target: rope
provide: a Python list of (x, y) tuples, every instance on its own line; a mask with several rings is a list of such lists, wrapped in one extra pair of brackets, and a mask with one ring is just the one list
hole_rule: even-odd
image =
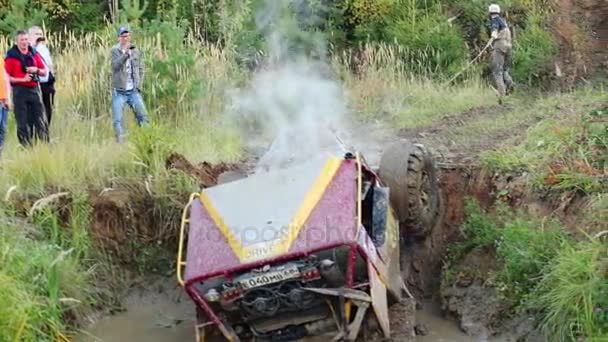
[(490, 46), (494, 40), (494, 38), (490, 39), (486, 45), (478, 55), (472, 60), (460, 71), (443, 85), (443, 86), (447, 86), (457, 78), (468, 69), (471, 65), (475, 63), (476, 60), (480, 58), (483, 54)]

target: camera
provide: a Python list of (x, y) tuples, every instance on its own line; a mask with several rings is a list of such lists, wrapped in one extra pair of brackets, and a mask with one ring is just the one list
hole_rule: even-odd
[(40, 82), (40, 75), (37, 73), (28, 73), (25, 65), (22, 66), (22, 70), (25, 74), (26, 73), (31, 77), (31, 81), (36, 82)]

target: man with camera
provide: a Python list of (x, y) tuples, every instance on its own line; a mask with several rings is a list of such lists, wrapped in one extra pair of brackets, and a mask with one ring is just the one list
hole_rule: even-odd
[(138, 125), (141, 126), (148, 122), (146, 109), (142, 98), (140, 94), (144, 72), (143, 61), (141, 57), (141, 53), (131, 42), (131, 32), (126, 26), (121, 26), (118, 30), (119, 43), (113, 46), (111, 50), (112, 82), (112, 103), (113, 125), (115, 132), (116, 138), (119, 143), (123, 142), (124, 136), (124, 132), (122, 124), (124, 107), (126, 103), (133, 109)]
[(27, 31), (19, 30), (16, 34), (16, 43), (7, 53), (5, 60), (5, 69), (8, 75), (12, 88), (13, 103), (15, 116), (17, 125), (17, 133), (20, 144), (25, 147), (31, 146), (34, 139), (41, 140), (44, 142), (49, 142), (48, 129), (48, 124), (42, 102), (39, 83), (41, 76), (47, 76), (47, 71), (40, 55), (30, 46)]

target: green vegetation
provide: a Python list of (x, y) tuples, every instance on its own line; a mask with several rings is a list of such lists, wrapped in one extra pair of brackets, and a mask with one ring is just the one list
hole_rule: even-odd
[(544, 308), (541, 325), (544, 330), (553, 335), (556, 341), (575, 340), (577, 336), (586, 336), (591, 341), (601, 341), (608, 336), (608, 316), (605, 309), (608, 305), (607, 259), (608, 255), (605, 243), (598, 239), (590, 239), (576, 243), (565, 244), (553, 261), (547, 266), (536, 290), (537, 294), (530, 304), (537, 308)]
[(74, 319), (82, 316), (84, 309), (90, 306), (93, 295), (92, 278), (90, 272), (82, 265), (76, 248), (65, 248), (41, 236), (41, 231), (21, 220), (11, 222), (4, 220), (0, 225), (0, 305), (0, 341), (57, 341), (65, 333), (68, 322), (66, 318), (70, 317)]
[[(410, 128), (426, 126), (447, 115), (494, 103), (495, 98), (490, 88), (484, 85), (482, 80), (472, 75), (461, 84), (449, 86), (429, 77), (420, 75), (415, 71), (424, 68), (421, 64), (418, 68), (414, 59), (409, 63), (400, 57), (408, 53), (402, 48), (384, 44), (367, 44), (361, 49), (359, 61), (352, 61), (350, 56), (336, 57), (333, 62), (337, 70), (346, 70), (339, 74), (348, 92), (350, 103), (352, 110), (361, 119), (366, 120), (379, 119), (392, 122), (399, 128)], [(353, 69), (361, 71), (355, 75), (348, 71)]]
[[(589, 101), (591, 95), (600, 100), (602, 95), (606, 93), (602, 90), (596, 90), (586, 95), (580, 91), (569, 96), (574, 101), (567, 105), (572, 111), (560, 110), (561, 116), (549, 116), (550, 112), (542, 113), (543, 108), (533, 108), (545, 118), (529, 131), (525, 140), (516, 145), (507, 147), (498, 151), (492, 151), (485, 153), (482, 159), (486, 167), (494, 170), (511, 171), (517, 169), (524, 169), (531, 172), (534, 185), (541, 189), (560, 193), (564, 191), (580, 191), (587, 194), (596, 193), (604, 193), (606, 189), (605, 177), (608, 172), (608, 163), (605, 156), (608, 152), (608, 109), (594, 107), (599, 104), (595, 101)], [(549, 109), (545, 105), (544, 110), (558, 111), (550, 109), (557, 104), (549, 102)]]
[(605, 314), (608, 270), (608, 253), (601, 238), (588, 237), (580, 241), (573, 240), (558, 223), (500, 207), (493, 214), (483, 210), (473, 201), (468, 201), (466, 209), (468, 217), (463, 227), (463, 242), (455, 245), (449, 250), (448, 259), (450, 263), (446, 268), (450, 269), (467, 254), (475, 249), (488, 248), (495, 250), (498, 267), (490, 277), (489, 285), (501, 290), (505, 299), (511, 303), (511, 312), (526, 310), (536, 313), (540, 318), (542, 328), (551, 341), (571, 341), (583, 336), (592, 341), (600, 341), (608, 336), (607, 324), (608, 320)]
[[(319, 44), (322, 37), (333, 53), (355, 48), (366, 43), (387, 43), (405, 47), (407, 52), (403, 57), (407, 64), (414, 64), (427, 74), (448, 76), (460, 70), (466, 61), (477, 54), (488, 38), (487, 6), (491, 1), (415, 0), (340, 0), (328, 2), (309, 0), (283, 2), (260, 0), (234, 2), (223, 0), (193, 1), (177, 0), (106, 0), (80, 1), (46, 0), (1, 0), (0, 5), (0, 30), (7, 35), (17, 28), (32, 24), (43, 24), (53, 31), (65, 31), (81, 33), (104, 32), (108, 21), (114, 25), (127, 22), (141, 29), (141, 32), (164, 31), (171, 27), (186, 28), (196, 36), (234, 53), (237, 60), (248, 65), (256, 65), (269, 51), (265, 37), (272, 12), (284, 13), (277, 25), (292, 28), (284, 31), (290, 43), (289, 49), (325, 54), (324, 44)], [(554, 1), (511, 0), (501, 3), (517, 33), (514, 71), (518, 82), (541, 83), (552, 69), (551, 59), (557, 54), (556, 43), (547, 26)]]

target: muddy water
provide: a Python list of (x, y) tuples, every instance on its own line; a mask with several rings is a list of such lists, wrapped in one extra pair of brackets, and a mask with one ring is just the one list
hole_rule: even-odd
[(181, 288), (177, 287), (172, 279), (163, 281), (137, 293), (132, 294), (127, 298), (125, 303), (126, 311), (112, 316), (105, 317), (97, 321), (89, 327), (74, 342), (160, 342), (195, 342), (194, 325), (195, 309), (189, 298)]
[(428, 329), (428, 334), (424, 336), (417, 336), (415, 341), (426, 342), (467, 342), (476, 341), (476, 339), (467, 335), (461, 331), (456, 322), (443, 318), (439, 304), (431, 302), (425, 302), (423, 305), (423, 309), (416, 312), (416, 323), (423, 325)]
[[(124, 341), (135, 342), (195, 342), (194, 328), (193, 330), (194, 307), (185, 293), (170, 280), (166, 280), (163, 284), (153, 286), (128, 297), (125, 304), (127, 310), (122, 313), (100, 319), (90, 326), (73, 342), (120, 342)], [(430, 303), (423, 304), (423, 309), (416, 312), (416, 323), (425, 325), (429, 332), (427, 336), (418, 336), (415, 341), (430, 342), (440, 342), (444, 341), (457, 342), (468, 342), (476, 340), (460, 331), (456, 323), (443, 318), (438, 305)]]

